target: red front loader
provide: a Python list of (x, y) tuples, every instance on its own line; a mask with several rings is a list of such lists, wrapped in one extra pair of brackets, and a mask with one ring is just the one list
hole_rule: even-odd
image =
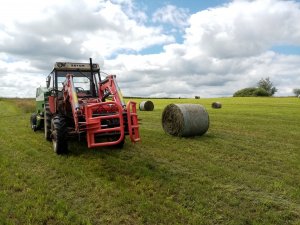
[(47, 78), (47, 86), (49, 94), (45, 94), (44, 112), (43, 114), (45, 137), (48, 140), (52, 140), (54, 150), (58, 155), (67, 152), (68, 148), (68, 139), (72, 137), (77, 136), (80, 141), (85, 137), (89, 148), (115, 145), (121, 147), (124, 145), (125, 137), (128, 134), (132, 142), (137, 142), (140, 140), (138, 120), (136, 109), (136, 103), (131, 101), (126, 104), (123, 98), (120, 90), (117, 84), (115, 75), (109, 75), (103, 80), (101, 80), (100, 72), (100, 68), (98, 64), (93, 64), (91, 58), (89, 63), (79, 63), (57, 62), (53, 70)]

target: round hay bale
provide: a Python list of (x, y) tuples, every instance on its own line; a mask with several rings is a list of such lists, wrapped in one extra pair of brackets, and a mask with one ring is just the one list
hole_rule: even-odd
[(222, 104), (219, 102), (213, 102), (212, 104), (212, 108), (217, 109), (218, 109), (222, 108)]
[(153, 102), (148, 100), (149, 101), (144, 101), (140, 103), (139, 107), (140, 111), (153, 111), (154, 107), (154, 106)]
[(165, 132), (172, 135), (177, 136), (187, 137), (192, 136), (200, 136), (204, 134), (208, 130), (209, 126), (209, 116), (206, 110), (202, 105), (196, 104), (168, 104), (165, 108), (162, 114), (162, 125)]

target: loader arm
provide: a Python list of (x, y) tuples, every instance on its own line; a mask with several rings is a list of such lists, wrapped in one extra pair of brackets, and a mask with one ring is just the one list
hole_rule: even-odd
[(115, 102), (119, 104), (123, 109), (123, 113), (126, 118), (125, 119), (127, 122), (127, 131), (130, 137), (131, 141), (135, 143), (136, 142), (140, 141), (139, 128), (137, 114), (136, 107), (136, 103), (132, 101), (129, 101), (126, 106), (126, 104), (120, 89), (117, 83), (115, 75), (110, 75), (106, 77), (106, 79), (101, 82), (100, 81), (99, 87), (100, 91), (99, 92), (99, 97), (103, 102), (108, 97), (110, 97), (112, 102)]
[(78, 101), (78, 99), (75, 87), (73, 81), (73, 75), (71, 74), (67, 74), (66, 77), (66, 79), (63, 85), (63, 88), (64, 102), (69, 101), (71, 105), (73, 118), (74, 120), (75, 127), (75, 131), (79, 132), (78, 121), (78, 114), (82, 112), (81, 111)]
[(112, 97), (111, 101), (118, 102), (123, 107), (126, 105), (124, 100), (120, 89), (117, 83), (115, 75), (110, 75), (106, 77), (106, 79), (99, 83), (99, 97), (103, 102), (108, 97)]

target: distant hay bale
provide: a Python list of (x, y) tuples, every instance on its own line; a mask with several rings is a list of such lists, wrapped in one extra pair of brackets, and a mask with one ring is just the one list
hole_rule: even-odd
[(212, 104), (212, 108), (217, 109), (218, 109), (222, 108), (222, 104), (219, 102), (213, 102)]
[(208, 130), (209, 126), (209, 116), (206, 110), (202, 105), (196, 104), (168, 104), (165, 108), (162, 114), (162, 125), (165, 132), (172, 135), (177, 136), (187, 137), (192, 136), (200, 136), (204, 134)]
[(140, 111), (153, 111), (154, 107), (154, 106), (153, 102), (148, 100), (149, 101), (144, 101), (140, 103), (139, 107)]

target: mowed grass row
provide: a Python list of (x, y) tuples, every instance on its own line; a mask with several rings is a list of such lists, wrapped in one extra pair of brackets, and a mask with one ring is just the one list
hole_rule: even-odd
[[(70, 153), (65, 156), (58, 156), (53, 152), (51, 143), (44, 140), (43, 132), (31, 132), (29, 125), (30, 108), (33, 104), (33, 100), (25, 100), (21, 103), (14, 100), (0, 100), (0, 224), (300, 224), (300, 101), (296, 98), (223, 98), (219, 99), (153, 99), (155, 109), (151, 112), (139, 111), (141, 137), (143, 141), (134, 145), (127, 139), (123, 149), (109, 148), (87, 149), (85, 142), (71, 142)], [(161, 126), (161, 116), (163, 108), (170, 103), (195, 103), (204, 105), (207, 109), (210, 117), (210, 128), (203, 137), (185, 138), (173, 137), (164, 133)], [(223, 105), (222, 109), (211, 109), (212, 101), (220, 101)]]

